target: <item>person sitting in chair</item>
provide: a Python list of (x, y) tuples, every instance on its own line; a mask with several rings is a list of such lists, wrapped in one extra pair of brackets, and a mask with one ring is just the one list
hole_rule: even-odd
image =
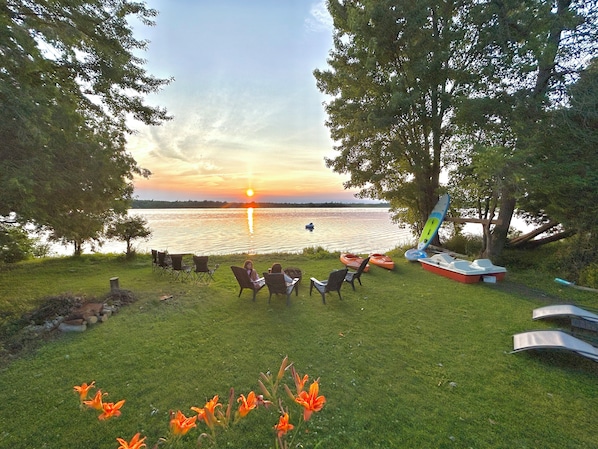
[(283, 273), (286, 284), (289, 285), (293, 282), (293, 279), (285, 273), (283, 272), (281, 264), (277, 263), (276, 263), (274, 264), (273, 264), (270, 270), (271, 273)]
[(258, 287), (259, 287), (265, 284), (265, 281), (262, 277), (261, 280), (257, 272), (253, 267), (253, 262), (250, 260), (246, 260), (244, 264), (244, 268), (247, 272), (248, 275), (251, 281)]

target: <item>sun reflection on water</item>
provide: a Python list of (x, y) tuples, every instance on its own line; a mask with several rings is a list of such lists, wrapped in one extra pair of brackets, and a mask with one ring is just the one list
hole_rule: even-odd
[(252, 207), (248, 207), (250, 208), (247, 208), (247, 218), (249, 233), (252, 234), (254, 233), (253, 224), (253, 213), (254, 211)]

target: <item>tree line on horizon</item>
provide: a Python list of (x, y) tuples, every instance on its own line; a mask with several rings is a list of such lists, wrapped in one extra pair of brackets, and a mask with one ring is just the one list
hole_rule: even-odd
[(234, 202), (207, 200), (174, 200), (170, 201), (164, 200), (149, 200), (133, 199), (131, 206), (132, 209), (155, 209), (178, 208), (244, 208), (251, 207), (274, 208), (338, 208), (355, 207), (370, 208), (389, 207), (388, 203), (365, 204), (361, 203), (325, 202), (296, 203), (276, 202)]

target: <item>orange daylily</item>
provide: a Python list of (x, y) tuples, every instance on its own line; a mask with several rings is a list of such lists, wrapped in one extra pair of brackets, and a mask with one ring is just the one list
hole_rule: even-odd
[(120, 409), (124, 404), (126, 400), (122, 400), (116, 403), (103, 403), (103, 413), (98, 416), (98, 419), (103, 420), (108, 419), (112, 417), (117, 417), (121, 415)]
[(257, 407), (258, 403), (257, 397), (253, 391), (251, 391), (246, 398), (242, 393), (236, 402), (242, 403), (239, 407), (239, 413), (241, 417), (245, 417), (251, 410)]
[(184, 435), (190, 430), (196, 426), (197, 415), (192, 417), (186, 417), (179, 409), (176, 413), (175, 417), (170, 420), (170, 429), (174, 435)]
[(292, 373), (294, 381), (296, 386), (297, 394), (300, 394), (304, 389), (304, 387), (307, 382), (309, 378), (310, 377), (306, 374), (305, 374), (302, 379), (297, 372), (293, 369), (292, 368)]
[(95, 381), (93, 381), (88, 385), (87, 383), (83, 383), (82, 385), (73, 387), (75, 391), (79, 394), (81, 402), (87, 399), (87, 395), (88, 395), (90, 389), (95, 387)]
[(223, 405), (218, 402), (220, 396), (216, 395), (214, 397), (205, 404), (204, 408), (208, 411), (213, 414), (215, 413), (215, 408)]
[(135, 434), (135, 435), (129, 443), (125, 440), (121, 438), (116, 438), (120, 445), (117, 449), (139, 449), (146, 446), (147, 445), (142, 442), (147, 438), (145, 437), (144, 436), (141, 440), (140, 438), (140, 433)]
[(103, 406), (102, 397), (103, 395), (100, 389), (96, 393), (96, 394), (92, 400), (83, 401), (83, 405), (84, 404), (91, 408), (101, 411), (103, 411)]
[(310, 419), (312, 412), (316, 412), (321, 410), (325, 404), (326, 400), (324, 396), (318, 396), (319, 388), (319, 384), (317, 380), (311, 384), (309, 389), (309, 393), (305, 391), (300, 392), (298, 396), (295, 400), (298, 404), (304, 407), (304, 421), (308, 421)]
[(215, 416), (216, 408), (218, 407), (222, 407), (222, 404), (218, 402), (220, 396), (216, 395), (205, 404), (203, 409), (204, 413), (203, 414), (203, 418), (206, 424), (211, 430), (213, 427), (218, 421)]
[(293, 429), (294, 427), (293, 425), (289, 423), (289, 417), (288, 413), (286, 413), (282, 416), (280, 416), (278, 424), (273, 427), (278, 431), (277, 437), (278, 435), (278, 438), (282, 437), (282, 436)]

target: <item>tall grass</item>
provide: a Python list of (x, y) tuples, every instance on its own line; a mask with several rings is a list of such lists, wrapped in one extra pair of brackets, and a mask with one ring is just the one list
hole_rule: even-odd
[[(323, 410), (312, 417), (302, 441), (305, 448), (586, 448), (597, 447), (598, 365), (576, 355), (552, 352), (512, 354), (512, 334), (534, 328), (555, 327), (555, 323), (531, 322), (532, 308), (573, 298), (588, 305), (598, 305), (595, 294), (569, 291), (552, 284), (553, 274), (536, 271), (530, 275), (531, 287), (523, 288), (513, 282), (529, 279), (522, 272), (510, 273), (504, 283), (465, 285), (423, 271), (418, 264), (405, 262), (399, 251), (393, 254), (398, 266), (391, 272), (373, 266), (353, 292), (349, 284), (344, 285), (342, 302), (333, 294), (324, 306), (318, 293), (309, 296), (309, 276), (325, 279), (331, 270), (341, 267), (337, 255), (273, 255), (252, 257), (259, 273), (275, 262), (302, 268), (304, 274), (298, 297), (292, 295), (290, 308), (282, 295), (268, 303), (267, 289), (260, 291), (255, 304), (246, 290), (241, 296), (229, 266), (243, 264), (244, 255), (211, 258), (221, 265), (210, 286), (199, 286), (153, 273), (147, 256), (128, 261), (116, 256), (93, 256), (28, 262), (0, 273), (0, 308), (6, 316), (30, 310), (45, 296), (68, 292), (99, 297), (108, 291), (110, 277), (118, 276), (122, 288), (132, 290), (139, 300), (85, 333), (67, 334), (10, 363), (0, 373), (0, 448), (117, 448), (116, 437), (131, 438), (137, 431), (146, 436), (149, 448), (168, 432), (169, 409), (191, 414), (189, 406), (201, 406), (216, 393), (225, 399), (231, 386), (239, 393), (256, 390), (259, 372), (275, 371), (286, 354), (300, 371), (320, 380), (320, 392), (328, 400)], [(249, 414), (238, 426), (219, 436), (219, 447), (274, 448), (273, 426), (277, 419), (276, 409)], [(127, 399), (119, 418), (100, 423), (94, 413), (80, 409), (72, 386), (93, 380), (112, 400)], [(182, 441), (191, 448), (200, 431), (196, 429)], [(159, 300), (162, 295), (172, 295), (172, 300)]]

